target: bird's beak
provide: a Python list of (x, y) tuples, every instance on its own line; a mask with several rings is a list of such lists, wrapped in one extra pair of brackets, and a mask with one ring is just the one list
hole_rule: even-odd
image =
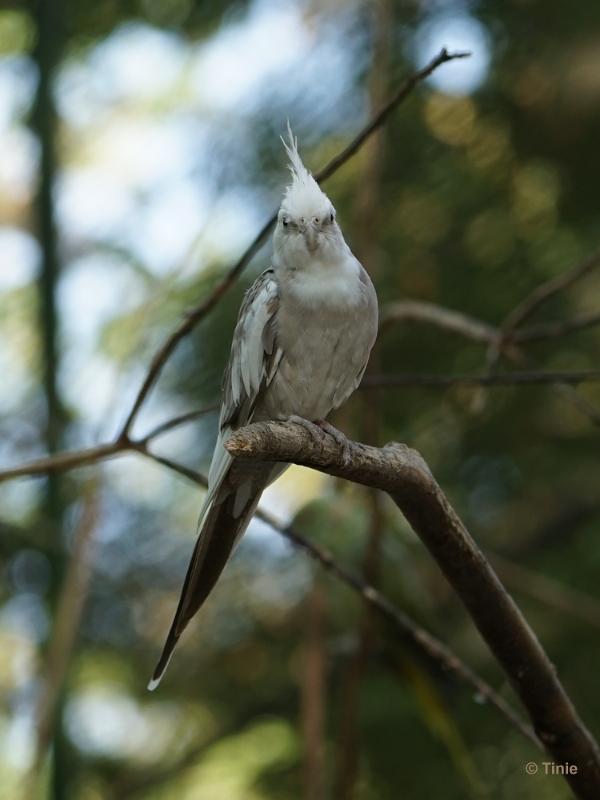
[(306, 228), (304, 232), (304, 236), (307, 249), (311, 253), (315, 252), (319, 245), (318, 236), (319, 238), (319, 232), (315, 226), (310, 223)]

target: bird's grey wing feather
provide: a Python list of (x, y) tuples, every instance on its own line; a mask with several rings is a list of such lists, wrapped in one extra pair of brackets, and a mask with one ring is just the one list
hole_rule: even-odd
[(209, 473), (209, 497), (217, 491), (228, 471), (233, 460), (223, 445), (232, 430), (251, 422), (257, 401), (274, 377), (283, 354), (277, 343), (277, 311), (279, 307), (279, 294), (277, 282), (272, 269), (267, 269), (260, 275), (246, 292), (241, 306), (233, 336), (230, 357), (223, 378), (219, 436), (214, 451)]
[(161, 656), (148, 688), (156, 688), (165, 670), (178, 639), (190, 620), (204, 602), (218, 579), (233, 549), (249, 523), (264, 487), (274, 478), (274, 470), (281, 471), (281, 465), (249, 465), (247, 476), (242, 468), (234, 470), (235, 476), (230, 475), (233, 460), (223, 445), (231, 430), (251, 422), (257, 400), (272, 380), (282, 357), (282, 350), (277, 346), (276, 321), (279, 304), (278, 286), (272, 270), (265, 270), (245, 294), (234, 333), (229, 361), (225, 372), (219, 434), (210, 468), (207, 494), (199, 523), (198, 537), (185, 579), (176, 612)]
[(276, 329), (279, 298), (278, 286), (272, 269), (268, 269), (261, 274), (245, 294), (233, 337), (230, 359), (224, 376), (223, 387), (223, 400), (220, 422), (221, 429), (227, 425), (238, 427), (249, 422), (257, 400), (263, 390), (272, 380), (282, 356), (282, 351), (277, 345)]

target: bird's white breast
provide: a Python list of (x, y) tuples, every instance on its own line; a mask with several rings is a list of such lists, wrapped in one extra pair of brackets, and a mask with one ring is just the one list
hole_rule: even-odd
[(297, 304), (304, 309), (308, 308), (322, 308), (326, 307), (334, 311), (339, 310), (351, 313), (362, 301), (362, 297), (360, 281), (360, 266), (355, 259), (344, 259), (339, 266), (322, 265), (315, 261), (310, 269), (289, 273), (281, 281), (281, 292), (283, 304)]

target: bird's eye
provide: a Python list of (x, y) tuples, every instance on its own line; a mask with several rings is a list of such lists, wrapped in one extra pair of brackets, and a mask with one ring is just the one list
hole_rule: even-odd
[(282, 218), (282, 223), (283, 227), (287, 227), (289, 223), (289, 220), (286, 218)]
[(330, 213), (329, 222), (332, 223), (333, 223), (334, 219), (334, 214), (332, 213), (334, 212)]

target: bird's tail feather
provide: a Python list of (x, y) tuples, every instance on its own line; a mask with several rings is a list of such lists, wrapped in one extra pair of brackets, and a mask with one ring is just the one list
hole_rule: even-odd
[(148, 686), (148, 690), (154, 690), (158, 686), (167, 667), (174, 648), (185, 627), (207, 598), (219, 578), (234, 547), (248, 525), (263, 492), (259, 491), (248, 499), (241, 513), (234, 514), (235, 492), (227, 494), (224, 498), (217, 496), (210, 499), (202, 515), (199, 528), (199, 534), (183, 585), (177, 609), (161, 655)]

